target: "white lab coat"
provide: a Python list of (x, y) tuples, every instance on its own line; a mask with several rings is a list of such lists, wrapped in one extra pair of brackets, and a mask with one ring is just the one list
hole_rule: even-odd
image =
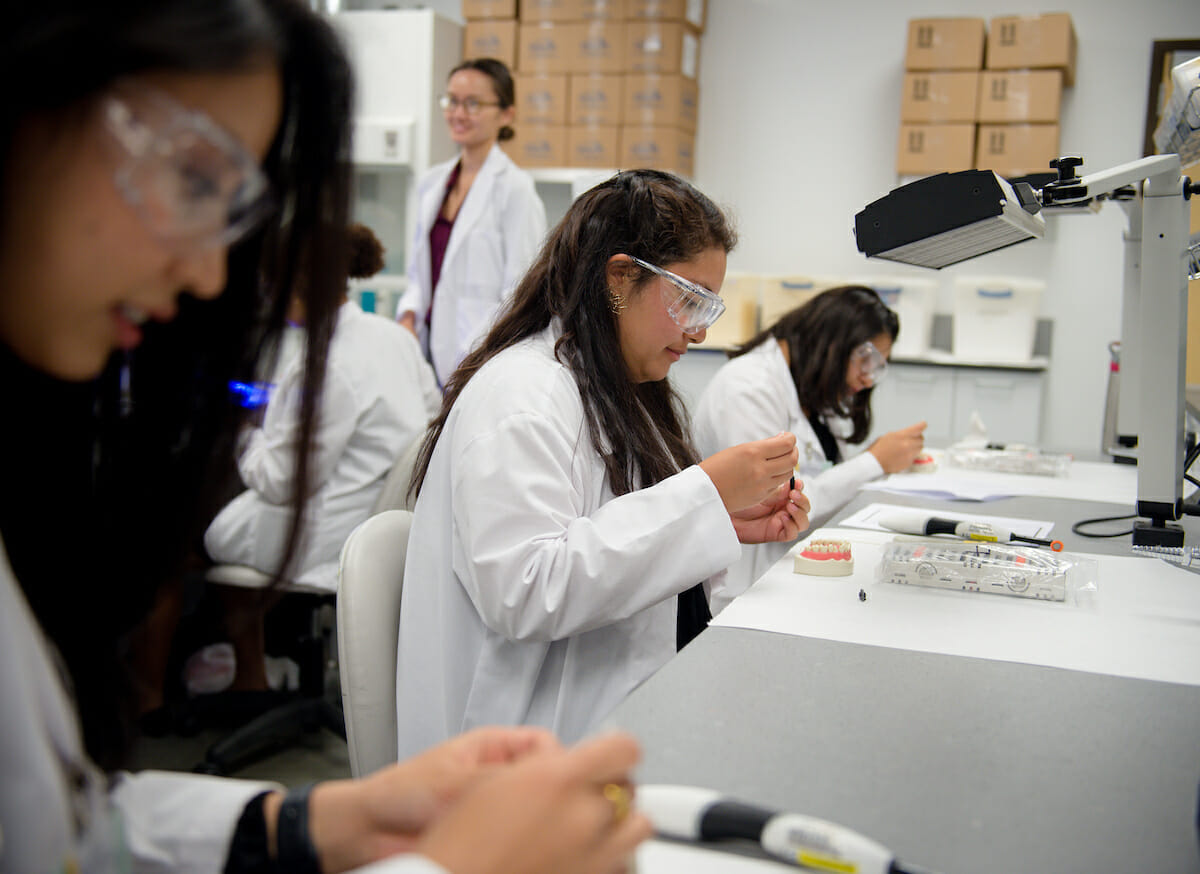
[(457, 400), (435, 448), (416, 507), (404, 579), (397, 668), (398, 748), (402, 758), (460, 731), (484, 724), (528, 724), (545, 726), (570, 743), (590, 731), (625, 696), (663, 665), (676, 651), (676, 595), (724, 569), (739, 556), (740, 544), (714, 484), (696, 465), (652, 486), (615, 498), (607, 485), (603, 463), (587, 432), (581, 395), (570, 371), (553, 357), (554, 327), (498, 354), (476, 373)]
[[(534, 259), (546, 233), (546, 211), (529, 173), (517, 167), (497, 145), (493, 145), (457, 213), (442, 263), (436, 295), (431, 292), (431, 258), (429, 234), (443, 203), (446, 184), (458, 158), (435, 166), (422, 177), (417, 188), (417, 223), (407, 273), (407, 289), (397, 305), (397, 317), (413, 311), (419, 338), (440, 383), (444, 385), (465, 354), (492, 325), (502, 305)], [(435, 303), (428, 334), (424, 322), (432, 299)]]
[[(330, 346), (314, 444), (311, 479), (316, 488), (309, 500), (301, 549), (289, 579), (299, 585), (332, 592), (336, 587), (336, 566), (342, 545), (354, 527), (367, 518), (396, 459), (413, 440), (418, 439), (440, 406), (441, 396), (430, 368), (411, 334), (390, 319), (361, 311), (357, 305), (348, 302), (340, 308)], [(268, 574), (276, 570), (291, 519), (290, 498), (298, 436), (303, 362), (299, 355), (290, 364), (268, 406), (262, 429), (254, 431), (239, 459), (239, 472), (248, 489), (223, 508), (205, 534), (205, 548), (216, 562), (249, 565)]]
[[(695, 412), (693, 424), (696, 443), (703, 457), (740, 443), (763, 439), (787, 430), (796, 436), (799, 453), (797, 474), (810, 501), (810, 530), (823, 524), (852, 499), (862, 485), (883, 474), (883, 469), (873, 454), (847, 444), (843, 438), (849, 423), (840, 419), (827, 419), (844, 461), (836, 466), (830, 465), (817, 436), (803, 413), (793, 379), (778, 342), (771, 338), (745, 354), (730, 360), (717, 371), (703, 392)], [(712, 595), (710, 606), (714, 615), (786, 554), (792, 542), (746, 545), (738, 562), (729, 569), (722, 587)]]
[[(155, 772), (116, 775), (112, 782), (86, 758), (74, 706), (64, 686), (51, 645), (46, 641), (19, 587), (0, 542), (0, 701), (0, 776), (0, 869), (8, 874), (41, 874), (52, 871), (114, 872), (126, 870), (146, 874), (218, 874), (223, 870), (234, 828), (249, 800), (277, 784), (179, 773)], [(444, 874), (443, 869), (422, 857), (406, 856), (375, 864), (370, 871), (395, 874)]]

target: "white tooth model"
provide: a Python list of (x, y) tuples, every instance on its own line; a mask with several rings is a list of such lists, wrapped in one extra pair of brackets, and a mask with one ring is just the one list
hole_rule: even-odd
[(822, 539), (805, 542), (803, 550), (794, 556), (794, 572), (800, 574), (830, 576), (841, 576), (850, 575), (853, 571), (853, 561), (850, 542), (843, 540), (826, 540)]

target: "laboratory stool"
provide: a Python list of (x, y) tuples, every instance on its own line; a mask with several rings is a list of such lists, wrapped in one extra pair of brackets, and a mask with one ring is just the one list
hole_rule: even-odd
[[(309, 618), (309, 627), (296, 643), (293, 657), (300, 666), (300, 688), (297, 694), (283, 697), (284, 701), (258, 715), (208, 748), (204, 759), (192, 769), (199, 773), (226, 775), (293, 743), (305, 734), (325, 727), (344, 739), (346, 735), (337, 682), (334, 618), (335, 593), (327, 589), (286, 583), (280, 588), (284, 599), (299, 601)], [(270, 585), (271, 577), (253, 568), (237, 565), (218, 565), (205, 572), (206, 582), (243, 588), (264, 589)]]

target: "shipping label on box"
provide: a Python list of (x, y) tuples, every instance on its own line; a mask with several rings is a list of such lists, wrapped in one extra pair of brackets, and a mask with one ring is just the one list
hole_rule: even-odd
[(910, 72), (905, 74), (904, 89), (901, 106), (901, 120), (905, 122), (924, 123), (962, 123), (975, 121), (979, 91), (979, 73), (972, 71), (943, 71), (939, 72)]
[(1062, 70), (1064, 74), (1063, 85), (1070, 86), (1074, 84), (1077, 53), (1077, 41), (1071, 17), (1068, 13), (1050, 13), (1036, 16), (998, 16), (991, 20), (987, 45), (987, 69), (1053, 68)]
[(988, 123), (1036, 122), (1058, 123), (1060, 115), (1063, 73), (1060, 69), (1044, 70), (998, 71), (984, 71), (980, 76), (978, 121)]
[(578, 30), (569, 72), (574, 73), (617, 74), (625, 70), (626, 23), (601, 20), (592, 20), (574, 25)]
[(614, 125), (568, 126), (567, 137), (567, 162), (570, 167), (611, 168), (618, 166), (619, 134), (619, 127)]
[(517, 69), (517, 22), (513, 20), (474, 20), (467, 22), (464, 32), (463, 54), (465, 58), (478, 58), (489, 57), (502, 61), (512, 70)]
[(522, 22), (564, 22), (577, 20), (581, 17), (579, 13), (580, 0), (521, 0), (519, 17)]
[(652, 127), (623, 125), (620, 130), (620, 166), (627, 169), (644, 168), (665, 170), (690, 177), (694, 171), (694, 145), (692, 135), (674, 127)]
[(550, 75), (571, 73), (574, 48), (580, 36), (579, 24), (571, 23), (559, 23), (542, 22), (538, 23), (521, 23), (518, 29), (518, 70), (524, 74), (543, 74)]
[(514, 77), (515, 81), (517, 113), (517, 123), (548, 124), (567, 124), (568, 88), (568, 78), (566, 74), (553, 75), (519, 74)]
[(979, 124), (977, 157), (977, 168), (992, 170), (1002, 176), (1011, 177), (1050, 172), (1049, 161), (1058, 157), (1060, 128), (1058, 124), (1017, 124), (1005, 125)]
[(626, 25), (626, 70), (632, 73), (681, 74), (693, 79), (698, 76), (699, 42), (696, 32), (683, 22), (650, 20), (639, 21), (631, 20)]
[(578, 10), (579, 18), (584, 20), (595, 19), (622, 21), (628, 17), (627, 0), (578, 0)]
[(954, 124), (901, 124), (897, 152), (897, 173), (901, 175), (926, 175), (942, 172), (950, 172), (974, 168), (975, 124), (958, 123)]
[(462, 0), (462, 12), (463, 18), (468, 20), (479, 19), (514, 19), (517, 14), (517, 0)]
[(698, 111), (698, 86), (695, 80), (679, 75), (632, 74), (626, 77), (622, 116), (626, 125), (663, 126), (676, 126), (692, 134), (696, 131)]
[(641, 18), (685, 21), (702, 33), (705, 27), (706, 7), (705, 0), (628, 0), (628, 18), (633, 19)]
[(985, 21), (981, 18), (927, 18), (909, 20), (905, 68), (910, 71), (933, 70), (982, 70), (985, 39)]
[(574, 74), (569, 77), (568, 114), (568, 123), (574, 125), (618, 125), (622, 123), (622, 103), (626, 76), (618, 74), (608, 75)]
[(566, 149), (567, 129), (566, 125), (521, 125), (515, 128), (515, 136), (511, 139), (500, 143), (501, 147), (515, 163), (523, 167), (566, 167)]

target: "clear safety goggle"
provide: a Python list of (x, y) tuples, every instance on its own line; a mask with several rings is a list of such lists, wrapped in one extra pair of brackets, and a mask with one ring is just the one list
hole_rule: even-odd
[(125, 83), (103, 99), (101, 106), (106, 129), (124, 156), (113, 176), (119, 192), (135, 211), (151, 233), (167, 244), (185, 248), (208, 248), (232, 244), (256, 226), (274, 208), (268, 179), (252, 155), (231, 135), (203, 113), (186, 108), (162, 92), (140, 83)]
[(887, 360), (871, 341), (865, 341), (853, 350), (851, 354), (851, 362), (858, 367), (863, 376), (870, 380), (872, 386), (878, 385), (886, 376), (888, 366)]
[(633, 262), (667, 280), (670, 285), (662, 288), (663, 299), (669, 314), (679, 327), (687, 334), (694, 334), (711, 327), (727, 308), (719, 295), (700, 285), (638, 258), (630, 256)]

